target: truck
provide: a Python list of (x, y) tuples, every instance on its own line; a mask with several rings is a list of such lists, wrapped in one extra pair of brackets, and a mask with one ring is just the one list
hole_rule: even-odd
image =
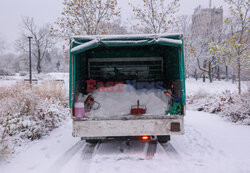
[[(72, 135), (75, 137), (80, 137), (88, 142), (93, 143), (103, 140), (108, 140), (121, 138), (126, 139), (157, 140), (160, 142), (166, 142), (170, 140), (170, 135), (180, 135), (184, 134), (184, 120), (186, 100), (185, 87), (185, 79), (183, 39), (183, 34), (140, 34), (138, 35), (102, 35), (74, 36), (70, 38), (69, 101), (73, 123), (73, 128)], [(160, 114), (148, 115), (132, 115), (129, 113), (123, 116), (97, 117), (85, 116), (81, 118), (76, 117), (74, 108), (80, 94), (87, 95), (93, 91), (89, 92), (89, 81), (95, 81), (100, 82), (105, 85), (108, 81), (112, 81), (116, 83), (122, 83), (126, 81), (132, 81), (136, 84), (141, 82), (152, 83), (156, 83), (160, 81), (161, 87), (165, 94), (171, 96), (171, 100), (169, 110)], [(92, 87), (97, 83), (91, 83)], [(113, 109), (111, 104), (110, 109)]]

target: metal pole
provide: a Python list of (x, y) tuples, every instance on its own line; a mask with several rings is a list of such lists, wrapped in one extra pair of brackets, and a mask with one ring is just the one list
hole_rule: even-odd
[(29, 75), (30, 79), (29, 77), (30, 83), (31, 85), (32, 83), (32, 69), (31, 56), (31, 41), (32, 37), (28, 37), (29, 41), (29, 67), (30, 77)]

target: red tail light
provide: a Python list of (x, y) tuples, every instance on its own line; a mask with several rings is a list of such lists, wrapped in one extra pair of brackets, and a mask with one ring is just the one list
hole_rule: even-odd
[(141, 136), (142, 140), (149, 140), (149, 136), (142, 136), (142, 138)]

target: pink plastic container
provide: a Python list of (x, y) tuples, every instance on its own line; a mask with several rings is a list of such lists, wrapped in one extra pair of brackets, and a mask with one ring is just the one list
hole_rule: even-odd
[(84, 103), (75, 103), (74, 108), (74, 114), (75, 118), (84, 118), (85, 116), (85, 114)]

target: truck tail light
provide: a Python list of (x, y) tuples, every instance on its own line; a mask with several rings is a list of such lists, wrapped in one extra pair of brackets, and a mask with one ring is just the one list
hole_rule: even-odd
[(178, 122), (172, 122), (171, 125), (170, 131), (175, 132), (179, 132), (181, 130), (180, 127), (180, 123)]
[(149, 140), (149, 136), (142, 136), (141, 139), (144, 140)]

